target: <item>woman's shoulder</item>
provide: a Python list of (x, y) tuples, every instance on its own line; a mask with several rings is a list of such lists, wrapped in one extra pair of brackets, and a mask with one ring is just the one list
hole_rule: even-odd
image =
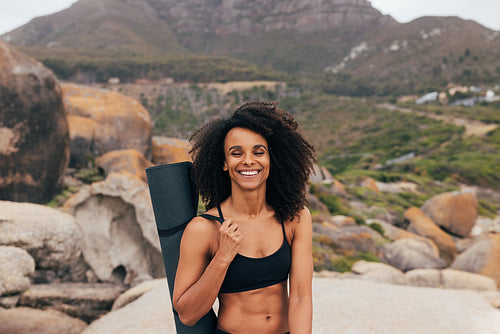
[[(220, 223), (211, 219), (204, 217), (200, 215), (195, 217), (188, 223), (186, 227), (185, 232), (191, 233), (208, 233), (214, 231), (218, 231), (218, 226), (219, 228)], [(206, 212), (209, 214), (211, 213)]]
[(307, 223), (311, 223), (312, 217), (311, 219), (311, 214), (308, 208), (304, 206), (299, 212), (298, 215), (294, 216), (291, 220), (290, 222), (293, 226), (294, 225), (304, 222)]

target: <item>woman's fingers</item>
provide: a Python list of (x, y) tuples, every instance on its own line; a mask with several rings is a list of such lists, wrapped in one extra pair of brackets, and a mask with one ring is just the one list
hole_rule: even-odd
[(231, 256), (231, 260), (235, 256), (238, 251), (240, 243), (243, 238), (243, 235), (239, 228), (238, 224), (230, 219), (226, 219), (220, 227), (219, 232), (219, 250)]

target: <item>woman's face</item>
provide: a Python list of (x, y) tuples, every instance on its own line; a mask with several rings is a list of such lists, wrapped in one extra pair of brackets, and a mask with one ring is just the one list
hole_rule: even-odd
[(253, 190), (265, 185), (269, 175), (270, 161), (269, 150), (267, 142), (265, 138), (259, 134), (248, 129), (237, 127), (230, 130), (226, 135), (224, 147), (225, 154), (224, 171), (228, 171), (233, 186), (238, 186), (247, 190)]

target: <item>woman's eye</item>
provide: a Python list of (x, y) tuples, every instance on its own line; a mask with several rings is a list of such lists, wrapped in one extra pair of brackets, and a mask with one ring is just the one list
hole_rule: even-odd
[(259, 156), (265, 155), (263, 154), (266, 152), (255, 152), (254, 155)]
[(233, 156), (237, 156), (238, 157), (242, 155), (240, 152), (232, 152), (231, 155)]

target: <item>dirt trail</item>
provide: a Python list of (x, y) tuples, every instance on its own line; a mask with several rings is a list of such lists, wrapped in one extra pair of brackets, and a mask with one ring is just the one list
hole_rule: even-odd
[(409, 113), (413, 112), (421, 116), (423, 116), (458, 126), (464, 126), (466, 136), (483, 136), (487, 133), (497, 128), (499, 126), (496, 124), (490, 124), (484, 123), (480, 121), (467, 119), (448, 116), (438, 115), (427, 112), (421, 111), (413, 111), (412, 109), (399, 107), (395, 105), (384, 103), (377, 106), (393, 111), (398, 111), (404, 113)]

